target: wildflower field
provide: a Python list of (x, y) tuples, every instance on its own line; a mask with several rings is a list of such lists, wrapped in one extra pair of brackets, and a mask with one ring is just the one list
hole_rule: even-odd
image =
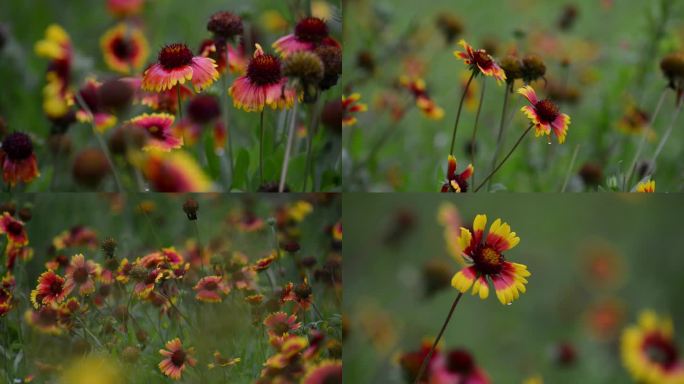
[(340, 150), (341, 92), (335, 86), (341, 74), (341, 15), (339, 3), (320, 0), (201, 1), (193, 4), (182, 1), (107, 0), (101, 1), (70, 0), (66, 1), (3, 1), (0, 5), (0, 79), (4, 85), (0, 95), (0, 131), (4, 189), (27, 191), (126, 191), (193, 192), (218, 191), (340, 191)]
[(647, 191), (675, 192), (684, 189), (682, 162), (684, 155), (681, 106), (684, 77), (684, 3), (667, 0), (643, 1), (584, 0), (566, 1), (512, 0), (491, 2), (434, 0), (417, 5), (414, 1), (348, 1), (345, 11), (355, 16), (345, 20), (343, 150), (345, 191), (384, 191), (461, 192), (512, 191), (516, 192)]
[[(684, 379), (681, 356), (684, 311), (681, 272), (684, 267), (679, 248), (671, 242), (684, 234), (678, 214), (684, 203), (676, 196), (662, 196), (656, 199), (638, 196), (576, 195), (511, 195), (504, 200), (493, 195), (479, 196), (464, 195), (456, 199), (386, 195), (345, 195), (345, 280), (362, 274), (369, 277), (345, 286), (345, 382), (428, 383), (679, 383)], [(427, 356), (451, 309), (453, 313), (431, 357)], [(425, 361), (422, 380), (415, 379)]]
[(1, 242), (5, 251), (0, 292), (0, 380), (9, 383), (117, 384), (124, 383), (271, 383), (276, 382), (341, 383), (341, 292), (341, 200), (335, 195), (272, 197), (213, 195), (99, 194), (3, 195), (0, 222)]

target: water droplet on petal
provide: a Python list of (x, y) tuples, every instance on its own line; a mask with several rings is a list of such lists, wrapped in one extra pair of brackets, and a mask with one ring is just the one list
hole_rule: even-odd
[(509, 306), (512, 305), (512, 302), (510, 302), (505, 305)]

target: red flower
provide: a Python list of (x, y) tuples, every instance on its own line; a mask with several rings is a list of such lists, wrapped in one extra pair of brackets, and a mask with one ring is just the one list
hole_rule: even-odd
[(11, 186), (15, 186), (19, 182), (29, 183), (39, 175), (36, 157), (33, 151), (33, 142), (27, 134), (20, 132), (14, 132), (5, 137), (0, 148), (0, 163), (2, 167), (3, 175), (3, 180)]
[(484, 49), (475, 50), (464, 40), (460, 40), (458, 45), (464, 46), (465, 52), (458, 51), (454, 52), (455, 56), (463, 60), (465, 64), (469, 65), (471, 71), (476, 75), (481, 73), (487, 76), (493, 76), (499, 84), (507, 79), (505, 73), (488, 53)]
[(195, 296), (197, 300), (207, 302), (221, 302), (222, 298), (221, 294), (225, 295), (230, 292), (230, 288), (223, 280), (222, 276), (206, 276), (198, 281), (198, 283), (192, 288), (197, 292)]
[(29, 241), (28, 236), (26, 232), (25, 227), (23, 222), (15, 219), (7, 212), (4, 212), (0, 219), (0, 233), (3, 233), (7, 235), (10, 243), (14, 246), (22, 246), (27, 245)]
[(164, 46), (158, 56), (158, 61), (144, 71), (141, 87), (145, 90), (158, 92), (173, 88), (178, 84), (182, 84), (187, 80), (191, 81), (196, 91), (200, 91), (208, 86), (218, 79), (219, 75), (215, 61), (209, 58), (200, 56), (194, 56), (191, 50), (184, 44), (177, 43)]
[(54, 272), (49, 270), (39, 275), (37, 287), (31, 293), (31, 300), (34, 306), (37, 308), (41, 305), (46, 305), (52, 303), (58, 303), (64, 300), (73, 287), (67, 287), (65, 283), (65, 279)]
[(328, 28), (324, 20), (316, 17), (308, 17), (299, 21), (295, 27), (294, 34), (290, 34), (280, 38), (273, 44), (273, 48), (282, 56), (287, 56), (292, 53), (299, 51), (314, 51), (319, 45), (327, 46), (340, 47), (339, 43), (329, 36)]
[(561, 113), (555, 103), (549, 99), (539, 100), (533, 88), (529, 86), (524, 86), (518, 90), (518, 93), (524, 96), (532, 105), (522, 107), (521, 110), (531, 121), (535, 127), (535, 136), (538, 137), (544, 135), (550, 136), (552, 129), (559, 143), (564, 143), (570, 122), (570, 118), (567, 114)]
[(450, 154), (448, 158), (447, 178), (442, 187), (440, 192), (454, 192), (456, 193), (467, 192), (468, 188), (468, 184), (467, 180), (472, 176), (474, 168), (470, 163), (464, 171), (457, 175), (456, 173), (457, 163), (456, 158)]
[(84, 296), (93, 293), (95, 290), (95, 279), (97, 279), (100, 273), (101, 268), (98, 264), (91, 260), (86, 261), (84, 256), (81, 253), (73, 256), (70, 264), (67, 268), (65, 276), (66, 278), (65, 288), (70, 291), (77, 286), (79, 287), (79, 293)]
[(186, 367), (186, 363), (191, 366), (195, 366), (197, 362), (192, 356), (194, 352), (194, 348), (185, 349), (185, 351), (179, 338), (176, 338), (166, 343), (165, 348), (167, 349), (160, 349), (159, 353), (166, 358), (159, 363), (158, 367), (163, 374), (175, 380), (180, 380), (182, 373)]

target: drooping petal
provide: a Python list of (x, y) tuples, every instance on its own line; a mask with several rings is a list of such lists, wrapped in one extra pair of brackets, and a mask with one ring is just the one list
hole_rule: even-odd
[(474, 266), (470, 266), (462, 269), (454, 275), (451, 282), (452, 286), (458, 290), (463, 293), (467, 292), (472, 286), (475, 280), (476, 276), (476, 270)]
[(522, 87), (516, 92), (522, 95), (533, 105), (537, 104), (538, 100), (536, 93), (532, 87), (530, 85)]
[(565, 140), (570, 122), (570, 117), (566, 114), (563, 113), (558, 115), (554, 121), (552, 122), (551, 126), (554, 132), (557, 137), (559, 143), (562, 144)]

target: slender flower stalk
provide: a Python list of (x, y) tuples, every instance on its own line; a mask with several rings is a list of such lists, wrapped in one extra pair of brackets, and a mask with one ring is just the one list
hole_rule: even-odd
[(499, 170), (512, 154), (522, 141), (525, 137), (531, 130), (534, 126), (532, 123), (524, 132), (519, 138), (518, 140), (509, 152), (505, 157), (490, 173), (480, 184), (473, 192), (478, 192), (491, 177)]
[(294, 138), (294, 133), (296, 125), (297, 117), (297, 110), (299, 102), (295, 98), (292, 112), (292, 116), (289, 129), (287, 142), (286, 146), (285, 155), (282, 167), (278, 191), (282, 193), (284, 190), (285, 185), (288, 171), (289, 162), (293, 144)]
[(176, 87), (177, 88), (177, 92), (178, 114), (178, 121), (181, 121), (183, 117), (182, 111), (181, 100), (181, 85), (179, 82)]
[(463, 295), (463, 292), (459, 292), (455, 299), (445, 320), (430, 350), (426, 356), (423, 361), (416, 377), (415, 384), (419, 384), (422, 377), (429, 361), (430, 361), (433, 354), (454, 312), (460, 300)]
[(232, 188), (232, 182), (234, 178), (233, 140), (229, 122), (229, 112), (230, 104), (228, 96), (229, 71), (230, 65), (227, 46), (224, 48), (225, 52), (226, 69), (222, 78), (223, 88), (222, 95), (224, 107), (224, 122), (227, 135), (227, 150), (230, 174), (227, 189), (229, 192)]
[(459, 104), (453, 130), (449, 153), (453, 155), (457, 130), (465, 97), (467, 93), (471, 83), (477, 72), (472, 72), (464, 88)]
[(260, 118), (259, 141), (259, 177), (260, 185), (263, 184), (263, 157), (264, 135), (264, 113), (263, 109), (260, 113)]
[(579, 144), (575, 146), (575, 147), (565, 178), (560, 192), (565, 192), (567, 186), (572, 173), (572, 170), (574, 167), (575, 162), (579, 152), (580, 146)]
[[(631, 184), (632, 178), (636, 169), (637, 163), (640, 157), (646, 142), (650, 131), (644, 128), (643, 133), (636, 152), (630, 166), (629, 173), (625, 180), (624, 188), (626, 189), (626, 186)], [(652, 127), (657, 117), (662, 105), (668, 90), (666, 87), (662, 92), (657, 103), (653, 114), (647, 127)]]
[(682, 107), (684, 103), (684, 97), (680, 99), (678, 105), (676, 109), (673, 114), (670, 124), (663, 135), (652, 158), (651, 157), (651, 162), (655, 168), (656, 161), (659, 155), (663, 149), (669, 138), (671, 134), (677, 119), (681, 111)]
[(482, 88), (481, 92), (477, 111), (473, 131), (470, 146), (471, 163), (473, 166), (473, 170), (472, 181), (475, 185), (475, 174), (474, 170), (475, 168), (476, 146), (476, 137), (480, 115), (484, 98), (485, 91), (486, 87), (486, 78), (484, 78), (482, 82)]
[[(503, 134), (504, 130), (506, 113), (509, 95), (512, 91), (513, 84), (511, 83), (506, 86), (504, 94), (504, 98), (501, 116), (495, 149), (494, 154), (492, 159), (491, 170), (490, 172), (493, 171), (496, 165), (501, 148), (503, 140)], [(491, 185), (491, 179), (490, 182)]]
[(118, 173), (115, 167), (110, 155), (109, 150), (103, 139), (101, 135), (98, 131), (95, 125), (95, 121), (94, 116), (92, 112), (87, 104), (78, 92), (75, 92), (74, 95), (78, 103), (84, 111), (88, 114), (94, 134), (111, 170), (114, 177), (117, 192), (122, 192), (122, 187)]
[[(318, 125), (320, 121), (320, 114), (322, 99), (319, 99), (310, 110), (311, 112), (311, 120), (308, 128), (307, 137), (307, 151), (303, 184), (302, 188), (302, 192), (306, 192), (307, 184), (311, 166), (312, 166), (313, 149), (313, 137), (317, 131)], [(312, 176), (312, 181), (313, 179), (313, 173)]]

